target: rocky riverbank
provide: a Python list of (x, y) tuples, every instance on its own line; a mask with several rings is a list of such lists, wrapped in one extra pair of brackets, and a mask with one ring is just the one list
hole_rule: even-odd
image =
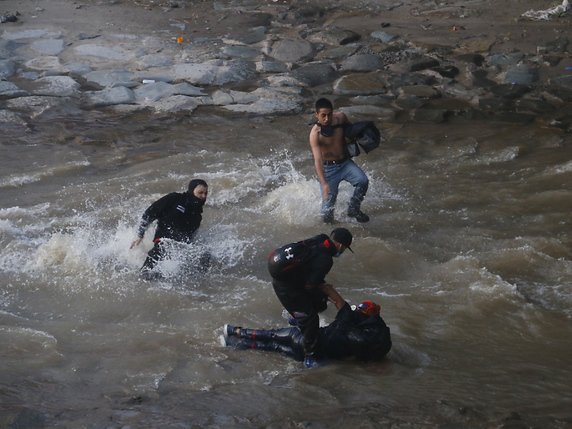
[(466, 1), (360, 1), (323, 3), (311, 1), (108, 1), (2, 1), (0, 15), (6, 17), (0, 27), (0, 122), (29, 128), (31, 121), (48, 111), (74, 113), (92, 109), (109, 109), (126, 112), (148, 109), (153, 112), (190, 114), (202, 106), (253, 115), (297, 114), (309, 111), (316, 96), (327, 95), (349, 113), (388, 122), (405, 120), (439, 122), (458, 117), (529, 123), (534, 121), (569, 132), (572, 128), (572, 46), (570, 39), (572, 12), (565, 9), (545, 20), (525, 16), (525, 12), (559, 6), (545, 1), (514, 1), (508, 2)]

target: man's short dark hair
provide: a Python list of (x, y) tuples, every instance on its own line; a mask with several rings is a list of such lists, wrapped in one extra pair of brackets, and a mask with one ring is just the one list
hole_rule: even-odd
[(325, 98), (321, 98), (317, 100), (315, 104), (315, 110), (317, 113), (320, 109), (325, 108), (333, 110), (333, 105), (331, 101), (329, 99)]

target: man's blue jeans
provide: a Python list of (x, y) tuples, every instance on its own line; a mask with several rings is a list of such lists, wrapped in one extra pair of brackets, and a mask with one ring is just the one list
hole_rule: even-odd
[(325, 220), (327, 218), (333, 219), (333, 214), (337, 198), (339, 185), (343, 179), (354, 186), (354, 192), (350, 200), (348, 210), (350, 212), (355, 211), (359, 211), (363, 200), (368, 188), (369, 181), (365, 173), (350, 159), (338, 164), (324, 165), (324, 170), (325, 178), (330, 187), (330, 191), (326, 199), (322, 194), (322, 202), (321, 213)]

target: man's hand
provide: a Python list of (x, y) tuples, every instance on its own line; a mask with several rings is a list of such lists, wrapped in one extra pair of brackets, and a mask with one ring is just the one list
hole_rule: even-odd
[(342, 308), (346, 302), (343, 298), (334, 288), (331, 284), (324, 283), (318, 286), (324, 294), (328, 295), (328, 300), (333, 303), (338, 310)]
[(143, 239), (143, 237), (138, 237), (140, 238), (135, 239), (132, 243), (130, 247), (130, 249), (132, 249), (140, 244)]

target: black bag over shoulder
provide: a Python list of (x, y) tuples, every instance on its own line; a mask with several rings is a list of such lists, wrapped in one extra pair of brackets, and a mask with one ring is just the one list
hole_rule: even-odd
[[(368, 153), (379, 146), (381, 142), (381, 134), (379, 130), (372, 121), (359, 121), (361, 122), (351, 123), (344, 126), (344, 137), (349, 140), (348, 149), (350, 156), (356, 156), (360, 153), (359, 148), (360, 147), (367, 153)], [(356, 144), (360, 146), (353, 148), (351, 146)]]
[(309, 258), (313, 249), (329, 237), (325, 234), (321, 234), (309, 239), (285, 245), (271, 252), (268, 258), (268, 270), (272, 277), (279, 279), (286, 277), (291, 274), (295, 273)]

